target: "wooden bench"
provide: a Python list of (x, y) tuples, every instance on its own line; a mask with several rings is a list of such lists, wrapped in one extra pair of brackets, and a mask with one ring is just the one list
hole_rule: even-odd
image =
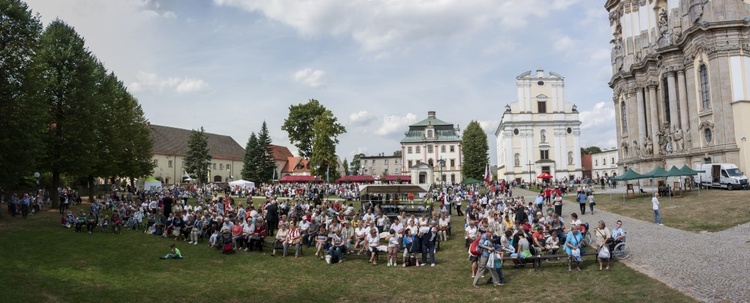
[[(537, 255), (527, 258), (503, 258), (503, 264), (509, 263), (505, 261), (511, 261), (511, 264), (516, 265), (512, 261), (519, 261), (522, 263), (527, 263), (529, 260), (533, 262), (534, 270), (541, 270), (543, 260), (558, 259), (567, 259), (569, 255), (565, 254), (555, 254), (553, 255)], [(586, 252), (581, 255), (582, 259), (587, 256), (596, 256), (599, 254), (595, 250), (592, 252)]]

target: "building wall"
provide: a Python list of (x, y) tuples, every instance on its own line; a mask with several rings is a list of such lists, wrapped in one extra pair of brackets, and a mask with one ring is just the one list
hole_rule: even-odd
[[(186, 157), (174, 155), (166, 155), (154, 154), (152, 158), (155, 162), (155, 166), (152, 175), (156, 178), (160, 178), (164, 184), (180, 184), (185, 172), (184, 160)], [(214, 181), (217, 176), (221, 178), (221, 182), (229, 182), (230, 177), (233, 176), (235, 181), (241, 179), (242, 161), (219, 159), (212, 159), (211, 164), (209, 183)]]
[[(442, 172), (445, 177), (445, 181), (457, 183), (462, 181), (461, 174), (461, 141), (452, 141), (450, 142), (430, 142), (408, 143), (402, 143), (402, 151), (403, 165), (406, 169), (405, 174), (410, 174), (409, 168), (419, 163), (426, 163), (430, 165), (431, 161), (436, 173), (432, 174), (435, 182), (440, 181), (440, 168), (437, 163), (441, 159), (445, 160), (445, 164), (442, 168)], [(432, 153), (429, 152), (429, 145), (432, 145)], [(445, 152), (442, 151), (445, 147)]]
[[(580, 121), (574, 105), (565, 101), (563, 77), (553, 72), (546, 74), (540, 68), (534, 75), (529, 71), (517, 77), (517, 101), (507, 106), (495, 135), (497, 140), (498, 178), (509, 180), (520, 179), (525, 181), (536, 180), (536, 176), (546, 171), (558, 179), (581, 178), (582, 174), (580, 151)], [(541, 158), (544, 150), (546, 159)]]
[[(750, 14), (750, 5), (745, 1), (716, 0), (710, 1), (630, 1), (608, 0), (605, 6), (609, 13), (611, 28), (614, 38), (612, 42), (612, 78), (609, 85), (613, 88), (616, 113), (619, 160), (622, 168), (629, 167), (638, 172), (647, 172), (658, 166), (668, 169), (673, 165), (681, 166), (686, 164), (692, 167), (709, 162), (729, 162), (738, 164), (743, 171), (747, 170), (747, 148), (738, 132), (748, 128), (740, 117), (748, 117), (750, 109), (746, 104), (750, 96), (748, 89), (750, 82), (750, 61), (746, 56), (748, 49), (746, 42), (750, 37), (750, 30), (743, 19)], [(702, 67), (706, 69), (705, 78), (701, 74)]]
[(619, 169), (618, 162), (619, 162), (618, 153), (617, 149), (613, 149), (609, 150), (605, 150), (600, 153), (593, 154), (591, 155), (592, 167), (592, 172), (591, 177), (595, 178), (607, 175), (607, 176), (618, 175), (622, 173)]
[(373, 156), (369, 157), (360, 157), (360, 174), (363, 175), (379, 176), (386, 175), (398, 175), (402, 173), (401, 170), (402, 166), (401, 162), (402, 160), (401, 156)]

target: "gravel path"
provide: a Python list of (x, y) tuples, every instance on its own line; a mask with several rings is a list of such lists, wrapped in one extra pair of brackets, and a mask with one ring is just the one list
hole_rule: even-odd
[[(701, 301), (712, 302), (750, 302), (750, 238), (750, 223), (742, 225), (717, 233), (697, 234), (618, 215), (603, 211), (597, 211), (592, 215), (587, 211), (586, 215), (580, 216), (581, 221), (588, 222), (593, 227), (599, 220), (603, 220), (611, 230), (618, 219), (623, 220), (623, 228), (627, 233), (629, 246), (632, 252), (630, 258), (623, 263)], [(563, 206), (563, 215), (581, 211), (576, 203), (566, 202)], [(522, 189), (514, 189), (514, 195), (524, 195), (527, 201), (532, 201), (536, 194)], [(565, 219), (566, 224), (570, 222), (569, 214)], [(663, 218), (668, 225), (669, 218)], [(643, 207), (651, 207), (650, 203)]]

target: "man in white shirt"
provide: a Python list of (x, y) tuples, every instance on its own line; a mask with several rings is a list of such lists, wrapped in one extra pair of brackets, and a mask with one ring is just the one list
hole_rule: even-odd
[(663, 226), (661, 217), (659, 207), (660, 204), (658, 199), (659, 195), (658, 193), (654, 193), (654, 195), (651, 201), (652, 203), (652, 208), (654, 212), (654, 223)]

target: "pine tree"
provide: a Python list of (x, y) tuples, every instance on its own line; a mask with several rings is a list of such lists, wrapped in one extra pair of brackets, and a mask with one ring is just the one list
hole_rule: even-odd
[(257, 165), (258, 179), (261, 183), (266, 183), (272, 180), (276, 164), (272, 154), (271, 145), (272, 143), (265, 120), (258, 135), (257, 155), (258, 159)]
[(254, 131), (248, 140), (247, 144), (246, 144), (243, 162), (243, 166), (241, 174), (243, 179), (250, 181), (258, 181), (257, 166), (257, 156), (258, 139)]
[(346, 158), (345, 157), (342, 163), (344, 170), (345, 175), (350, 175), (349, 166), (349, 164)]
[(489, 146), (488, 148), (487, 136), (477, 121), (471, 121), (463, 133), (462, 144), (463, 161), (462, 170), (463, 178), (473, 178), (481, 181), (484, 177), (484, 172), (489, 161), (488, 154)]
[(185, 165), (188, 172), (195, 174), (200, 183), (207, 183), (208, 181), (209, 166), (211, 163), (212, 156), (210, 154), (210, 150), (208, 147), (208, 141), (203, 128), (201, 126), (200, 131), (192, 130), (188, 143), (188, 149), (187, 156), (185, 159)]

